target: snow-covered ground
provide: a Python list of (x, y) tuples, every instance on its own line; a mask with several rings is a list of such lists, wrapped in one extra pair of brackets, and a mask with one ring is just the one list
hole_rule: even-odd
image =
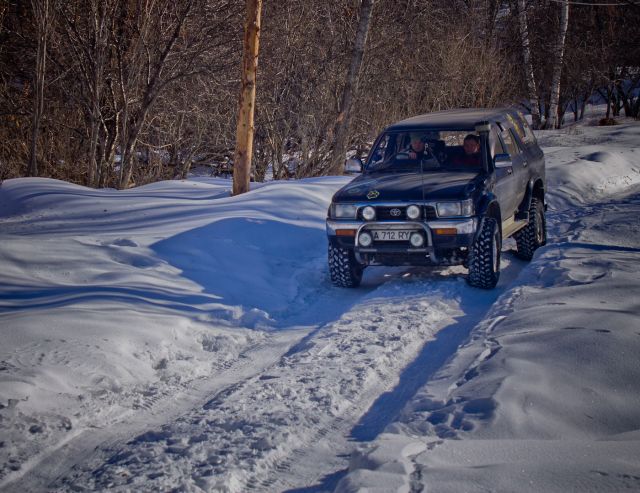
[(640, 488), (640, 336), (637, 264), (640, 248), (640, 124), (631, 122), (608, 128), (579, 126), (540, 135), (547, 156), (550, 242), (528, 265), (505, 250), (498, 289), (488, 292), (468, 288), (462, 268), (368, 269), (360, 290), (334, 289), (328, 281), (324, 219), (332, 193), (349, 180), (341, 177), (267, 183), (240, 197), (230, 197), (228, 180), (204, 178), (159, 183), (125, 191), (94, 190), (46, 179), (7, 180), (0, 187), (0, 489), (8, 491), (135, 489), (146, 491), (321, 491), (339, 489), (463, 491), (486, 490), (573, 491)]
[(540, 138), (548, 163), (550, 242), (519, 275), (454, 355), (415, 395), (392, 424), (371, 443), (361, 447), (352, 457), (348, 475), (340, 481), (337, 491), (537, 492), (640, 491), (640, 278), (637, 271), (640, 252), (640, 125), (634, 123), (608, 129), (577, 126), (561, 132), (543, 132)]

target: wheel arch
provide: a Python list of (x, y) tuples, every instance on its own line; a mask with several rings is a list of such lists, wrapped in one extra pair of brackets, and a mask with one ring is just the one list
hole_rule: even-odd
[(546, 208), (545, 199), (545, 188), (543, 180), (539, 177), (537, 178), (532, 178), (529, 182), (527, 186), (527, 190), (524, 198), (519, 208), (519, 212), (522, 213), (529, 211), (531, 204), (532, 199), (535, 198), (541, 201)]
[(501, 227), (502, 221), (500, 207), (496, 196), (492, 192), (484, 197), (477, 212), (478, 213), (479, 221), (474, 239), (477, 239), (486, 218), (490, 216), (496, 220), (501, 234)]

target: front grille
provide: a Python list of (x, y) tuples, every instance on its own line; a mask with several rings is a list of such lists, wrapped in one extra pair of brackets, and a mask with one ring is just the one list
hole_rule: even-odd
[(378, 220), (407, 220), (406, 211), (406, 207), (376, 207), (376, 212)]

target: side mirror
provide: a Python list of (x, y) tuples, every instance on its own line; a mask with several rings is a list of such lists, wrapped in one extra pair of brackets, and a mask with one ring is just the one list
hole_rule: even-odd
[(355, 158), (350, 158), (346, 160), (344, 168), (346, 173), (353, 174), (361, 173), (362, 171), (362, 163), (359, 159)]
[(498, 168), (511, 167), (512, 165), (511, 155), (504, 153), (502, 154), (496, 154), (495, 158), (495, 166)]

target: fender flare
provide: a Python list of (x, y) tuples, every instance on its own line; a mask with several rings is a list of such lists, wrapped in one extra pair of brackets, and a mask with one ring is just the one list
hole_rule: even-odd
[(478, 224), (474, 238), (475, 242), (484, 224), (485, 218), (490, 217), (496, 218), (498, 225), (501, 231), (502, 225), (501, 213), (497, 197), (491, 192), (490, 192), (482, 196), (476, 213), (478, 218)]
[(530, 207), (532, 198), (536, 196), (542, 199), (543, 205), (546, 210), (546, 199), (545, 188), (543, 180), (539, 177), (532, 177), (529, 181), (527, 185), (527, 190), (525, 196), (521, 205), (519, 209), (521, 213), (522, 212), (528, 212)]

